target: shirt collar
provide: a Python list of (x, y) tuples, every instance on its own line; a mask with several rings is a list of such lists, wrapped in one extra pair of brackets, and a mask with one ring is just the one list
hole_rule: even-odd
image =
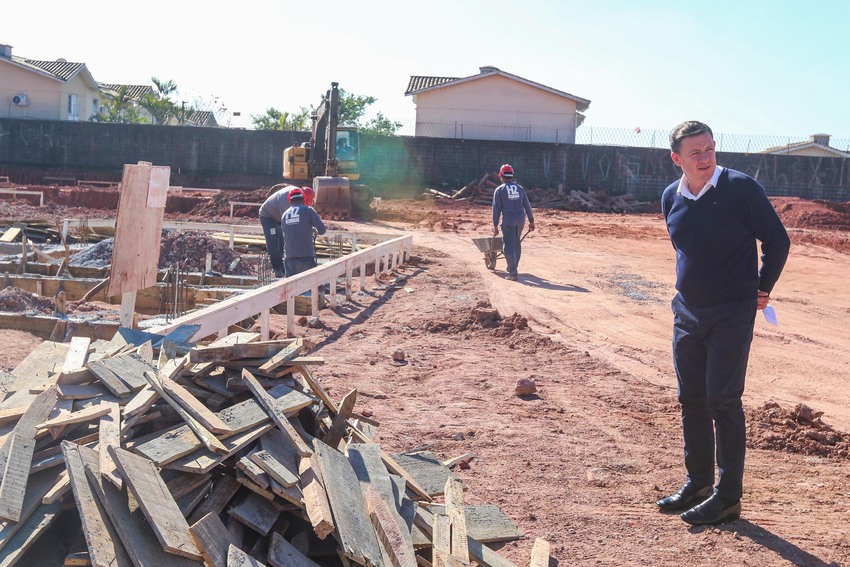
[(691, 200), (697, 200), (713, 187), (716, 187), (720, 176), (724, 168), (716, 165), (714, 173), (709, 181), (705, 185), (697, 195), (693, 195), (688, 188), (686, 177), (683, 175), (679, 183), (677, 191), (679, 195)]

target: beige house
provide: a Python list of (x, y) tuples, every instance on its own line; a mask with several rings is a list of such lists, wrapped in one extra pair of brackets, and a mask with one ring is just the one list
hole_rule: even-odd
[(60, 59), (53, 61), (41, 61), (12, 55), (12, 46), (0, 44), (0, 117), (72, 121), (86, 121), (100, 110), (101, 94), (97, 83), (83, 63), (73, 63)]
[(789, 144), (766, 149), (762, 153), (777, 155), (790, 155), (801, 156), (824, 157), (841, 157), (845, 158), (850, 157), (850, 152), (842, 151), (830, 146), (830, 134), (813, 134), (808, 141)]
[(574, 143), (576, 130), (585, 119), (581, 113), (589, 107), (590, 101), (503, 71), (494, 66), (481, 67), (478, 74), (462, 78), (411, 76), (405, 95), (412, 96), (416, 109), (416, 136), (446, 138), (561, 143)]

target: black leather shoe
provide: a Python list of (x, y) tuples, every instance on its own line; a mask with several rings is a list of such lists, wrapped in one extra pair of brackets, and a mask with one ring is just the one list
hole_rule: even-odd
[(686, 522), (693, 525), (715, 525), (740, 518), (741, 508), (741, 504), (740, 500), (733, 503), (726, 501), (718, 495), (714, 494), (709, 499), (680, 515), (681, 519)]
[(712, 494), (713, 490), (713, 486), (699, 487), (688, 481), (680, 490), (656, 502), (660, 510), (666, 512), (675, 512), (687, 510), (709, 498)]

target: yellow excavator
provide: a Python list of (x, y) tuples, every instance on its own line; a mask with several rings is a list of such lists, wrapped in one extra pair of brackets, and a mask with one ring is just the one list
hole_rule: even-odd
[(286, 148), (283, 153), (283, 178), (290, 184), (301, 185), (310, 182), (316, 194), (313, 206), (317, 212), (345, 217), (352, 216), (352, 189), (355, 204), (359, 206), (368, 198), (368, 191), (362, 186), (352, 186), (351, 182), (359, 179), (358, 163), (359, 141), (357, 128), (339, 126), (339, 94), (338, 83), (333, 82), (324, 99), (311, 116), (313, 124), (310, 142)]

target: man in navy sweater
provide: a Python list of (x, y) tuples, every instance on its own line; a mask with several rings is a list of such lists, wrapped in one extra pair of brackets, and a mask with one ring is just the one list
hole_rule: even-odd
[[(665, 189), (662, 198), (662, 210), (676, 255), (677, 294), (671, 303), (674, 315), (673, 351), (682, 415), (686, 482), (678, 491), (656, 502), (664, 512), (683, 512), (680, 517), (690, 524), (717, 524), (740, 517), (746, 436), (742, 396), (756, 312), (766, 307), (788, 256), (791, 240), (760, 184), (745, 174), (717, 166), (712, 130), (702, 122), (690, 121), (678, 125), (670, 134), (672, 161), (683, 170), (683, 176)], [(757, 241), (761, 241), (761, 269), (759, 265)], [(719, 477), (715, 486), (715, 449)]]
[(508, 272), (507, 279), (516, 281), (518, 277), (518, 266), (521, 255), (521, 233), (527, 216), (529, 223), (529, 230), (533, 231), (535, 227), (534, 219), (529, 199), (523, 187), (514, 181), (514, 170), (511, 165), (505, 164), (500, 167), (499, 176), (502, 183), (495, 191), (493, 197), (492, 212), (494, 229), (493, 234), (497, 237), (499, 230), (498, 226), (501, 217), (501, 226), (503, 235), (504, 253), (507, 262)]
[(283, 213), (281, 221), (284, 239), (284, 265), (285, 277), (290, 277), (315, 267), (316, 263), (313, 233), (322, 234), (326, 233), (326, 227), (315, 210), (306, 204), (303, 189), (295, 188), (289, 192), (289, 199), (291, 206)]

